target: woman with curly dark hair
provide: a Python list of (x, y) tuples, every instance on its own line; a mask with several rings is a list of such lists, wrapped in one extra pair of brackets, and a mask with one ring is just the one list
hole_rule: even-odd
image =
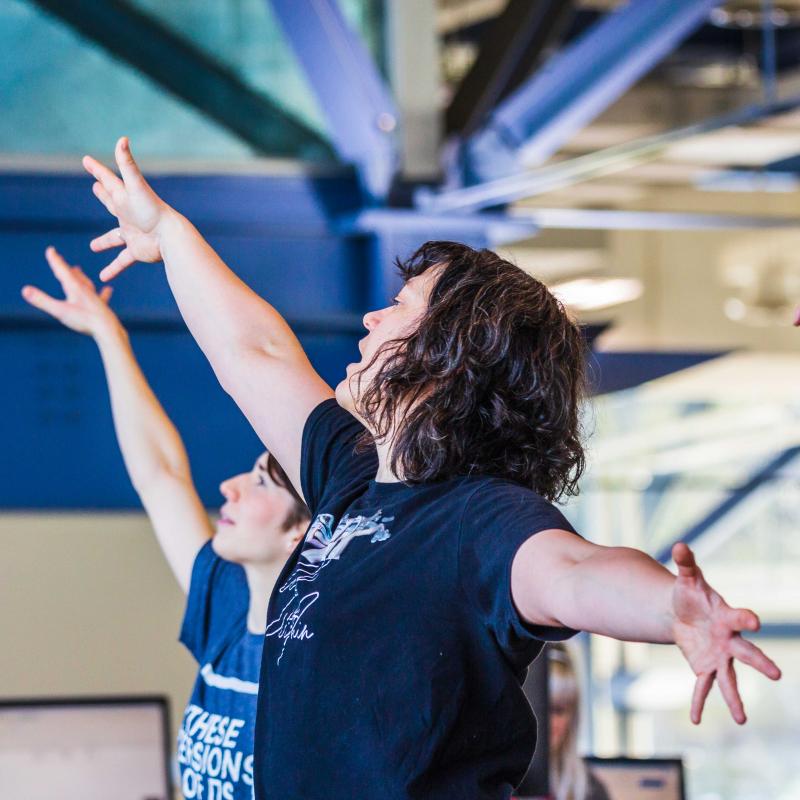
[(289, 327), (274, 309), (239, 281), (187, 220), (163, 202), (146, 183), (122, 138), (115, 151), (122, 179), (93, 159), (84, 159), (97, 195), (119, 225), (91, 243), (94, 250), (124, 247), (100, 276), (107, 280), (138, 261), (163, 261), (181, 312), (220, 380), (306, 499), (314, 520), (275, 586), (268, 611), (255, 746), (256, 797), (319, 798), (504, 798), (525, 774), (537, 733), (520, 687), (527, 667), (547, 640), (565, 639), (578, 628), (623, 639), (678, 644), (698, 677), (691, 713), (696, 722), (715, 678), (737, 722), (745, 721), (732, 667), (735, 658), (776, 679), (779, 669), (739, 632), (759, 627), (754, 612), (730, 607), (705, 581), (688, 547), (676, 544), (677, 577), (637, 550), (597, 546), (579, 537), (551, 502), (574, 490), (584, 462), (579, 427), (585, 351), (579, 330), (543, 285), (494, 253), (445, 242), (428, 243), (402, 266), (405, 283), (392, 306), (365, 315), (361, 354), (333, 393), (314, 371)]
[[(367, 427), (360, 440), (365, 448), (390, 435), (395, 419), (402, 419), (402, 426), (392, 438), (390, 470), (408, 483), (444, 480), (466, 475), (496, 476), (527, 487), (550, 501), (577, 492), (577, 482), (585, 464), (580, 432), (580, 406), (584, 396), (585, 345), (583, 335), (544, 285), (493, 252), (451, 242), (434, 241), (424, 244), (405, 262), (396, 264), (405, 283), (413, 286), (425, 276), (429, 291), (426, 310), (412, 332), (375, 352), (364, 371), (356, 371), (356, 390), (342, 383), (336, 396), (346, 408), (349, 404)], [(379, 311), (364, 318), (368, 329), (380, 322)]]

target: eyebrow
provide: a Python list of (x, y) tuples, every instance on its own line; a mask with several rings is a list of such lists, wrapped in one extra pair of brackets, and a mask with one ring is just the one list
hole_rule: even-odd
[(400, 291), (404, 289), (408, 290), (411, 293), (415, 295), (419, 298), (421, 295), (417, 287), (410, 282), (416, 279), (412, 277), (410, 280), (404, 283), (402, 288)]

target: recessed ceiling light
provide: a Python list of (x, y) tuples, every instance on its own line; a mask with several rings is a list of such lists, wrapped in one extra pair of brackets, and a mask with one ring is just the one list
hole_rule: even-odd
[(626, 278), (581, 278), (557, 284), (551, 287), (551, 291), (563, 303), (574, 310), (585, 311), (607, 308), (636, 300), (642, 295), (643, 287), (641, 280)]

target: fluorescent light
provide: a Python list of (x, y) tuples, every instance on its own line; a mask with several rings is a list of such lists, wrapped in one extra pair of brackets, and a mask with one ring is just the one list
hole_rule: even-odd
[(607, 258), (604, 251), (596, 248), (579, 248), (531, 247), (512, 245), (505, 249), (510, 260), (525, 271), (548, 284), (563, 282), (583, 276), (602, 274), (607, 266)]
[(724, 304), (724, 313), (731, 321), (741, 322), (747, 317), (747, 306), (740, 298), (728, 298)]
[(557, 284), (551, 287), (551, 291), (566, 305), (575, 310), (583, 311), (607, 308), (638, 299), (642, 295), (643, 289), (641, 281), (637, 279), (619, 278), (581, 278)]
[(762, 166), (797, 154), (798, 138), (796, 130), (775, 130), (767, 128), (749, 127), (729, 127), (717, 131), (684, 139), (669, 146), (666, 157), (671, 160), (698, 164), (727, 166), (733, 164), (744, 166)]

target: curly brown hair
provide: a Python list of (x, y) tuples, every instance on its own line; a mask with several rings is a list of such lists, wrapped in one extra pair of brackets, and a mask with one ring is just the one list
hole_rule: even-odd
[[(577, 494), (577, 483), (585, 464), (579, 408), (586, 395), (586, 343), (580, 329), (545, 285), (495, 253), (448, 241), (429, 241), (397, 266), (405, 282), (435, 266), (442, 267), (430, 293), (428, 306), (416, 330), (404, 338), (385, 343), (361, 375), (386, 358), (358, 401), (358, 411), (378, 439), (393, 435), (391, 469), (409, 484), (443, 480), (462, 475), (486, 475), (507, 479), (532, 489), (550, 501)], [(360, 442), (361, 448), (374, 441), (369, 433)], [(397, 431), (392, 431), (395, 416), (403, 417)]]

